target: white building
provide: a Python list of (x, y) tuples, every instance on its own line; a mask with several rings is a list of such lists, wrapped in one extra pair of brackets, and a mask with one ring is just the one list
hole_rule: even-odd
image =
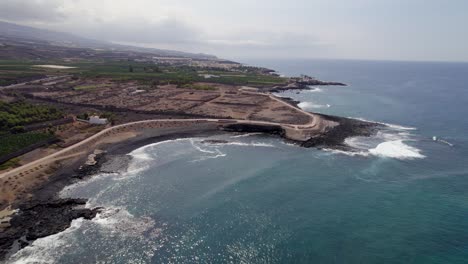
[(89, 122), (90, 124), (101, 125), (106, 125), (108, 122), (109, 121), (105, 118), (101, 118), (98, 116), (92, 116), (89, 118)]

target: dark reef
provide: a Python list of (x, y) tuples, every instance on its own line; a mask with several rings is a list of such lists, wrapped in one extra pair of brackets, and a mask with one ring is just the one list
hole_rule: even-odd
[(105, 155), (101, 154), (96, 156), (97, 164), (92, 166), (82, 166), (75, 170), (69, 168), (65, 168), (50, 179), (47, 184), (33, 193), (33, 197), (30, 201), (21, 203), (17, 206), (18, 212), (13, 215), (9, 222), (9, 226), (1, 229), (0, 236), (0, 261), (12, 254), (32, 243), (36, 239), (52, 235), (63, 231), (70, 227), (71, 223), (74, 219), (83, 218), (88, 220), (92, 219), (100, 212), (101, 208), (85, 208), (86, 199), (61, 199), (57, 197), (58, 192), (68, 185), (76, 181), (97, 173), (102, 163), (106, 161)]
[[(362, 136), (373, 136), (380, 128), (384, 128), (381, 124), (334, 116), (319, 114), (317, 114), (328, 120), (337, 122), (339, 125), (330, 129), (326, 132), (310, 139), (304, 142), (293, 142), (303, 147), (310, 148), (314, 147), (321, 148), (331, 148), (343, 150), (353, 150), (352, 148), (344, 144), (345, 139), (349, 137)], [(277, 135), (284, 137), (285, 133), (284, 129), (279, 126), (272, 126), (248, 124), (231, 124), (223, 126), (223, 130), (234, 132), (246, 132), (250, 133), (255, 132), (259, 132), (268, 134)]]
[(43, 203), (33, 202), (22, 204), (19, 208), (19, 212), (14, 215), (10, 221), (10, 226), (0, 233), (0, 260), (6, 257), (12, 251), (16, 251), (27, 246), (33, 241), (37, 239), (61, 232), (70, 227), (71, 221), (78, 218), (93, 219), (100, 210), (99, 208), (92, 209), (84, 208), (87, 200), (81, 199), (58, 199), (52, 201)]
[(284, 129), (281, 126), (277, 125), (267, 125), (245, 124), (228, 124), (223, 126), (222, 125), (221, 129), (226, 131), (233, 132), (245, 132), (249, 133), (258, 132), (275, 135), (278, 135), (283, 136), (285, 133)]
[(309, 148), (313, 147), (324, 148), (331, 148), (344, 150), (348, 150), (352, 151), (352, 148), (344, 144), (345, 139), (349, 137), (364, 136), (368, 137), (374, 135), (379, 129), (383, 128), (384, 125), (376, 123), (363, 121), (347, 118), (320, 114), (323, 118), (339, 123), (339, 125), (331, 129), (325, 133), (313, 138), (312, 138), (305, 142), (301, 143), (301, 146)]

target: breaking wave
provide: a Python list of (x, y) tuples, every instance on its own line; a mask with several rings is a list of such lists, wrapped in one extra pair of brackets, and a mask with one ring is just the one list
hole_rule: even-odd
[[(111, 207), (98, 214), (93, 220), (85, 220), (81, 218), (73, 220), (70, 227), (64, 231), (50, 236), (38, 239), (29, 246), (17, 252), (6, 262), (10, 264), (31, 263), (39, 263), (44, 264), (61, 263), (62, 256), (72, 254), (76, 263), (84, 263), (90, 260), (85, 257), (88, 253), (82, 246), (83, 240), (93, 248), (102, 246), (92, 239), (96, 236), (112, 237), (112, 239), (120, 241), (119, 243), (110, 243), (106, 245), (108, 250), (104, 250), (96, 253), (102, 261), (102, 263), (115, 263), (123, 254), (136, 263), (143, 263), (150, 261), (155, 251), (159, 249), (167, 240), (164, 236), (164, 232), (165, 224), (157, 225), (154, 220), (148, 217), (135, 217), (123, 208)], [(120, 243), (127, 244), (127, 247), (120, 247)]]
[(392, 141), (384, 142), (380, 144), (375, 148), (368, 150), (372, 155), (400, 159), (406, 159), (425, 158), (425, 156), (421, 154), (421, 150), (410, 146), (403, 143), (403, 140), (396, 140)]
[(367, 120), (363, 118), (357, 117), (348, 117), (348, 118), (357, 120), (367, 122), (379, 124), (387, 126), (389, 128), (397, 130), (417, 130), (417, 128), (413, 127), (404, 126), (395, 124), (380, 122), (375, 121), (371, 120)]
[(245, 133), (238, 135), (232, 136), (229, 138), (241, 138), (255, 136), (259, 135), (263, 135), (265, 133), (258, 132), (254, 132), (256, 133)]
[(306, 93), (312, 93), (323, 92), (323, 90), (321, 88), (317, 87), (315, 87), (309, 86), (310, 89), (308, 90), (303, 91)]
[(311, 102), (302, 102), (297, 105), (302, 109), (305, 110), (307, 110), (321, 108), (329, 108), (332, 106), (329, 104), (324, 104), (326, 105), (319, 104), (315, 104)]
[(346, 139), (344, 143), (353, 149), (350, 151), (326, 149), (327, 151), (338, 154), (342, 154), (350, 156), (361, 156), (365, 157), (372, 156), (384, 158), (390, 158), (402, 160), (418, 159), (422, 159), (426, 157), (421, 150), (413, 146), (408, 145), (408, 142), (415, 142), (419, 139), (408, 131), (416, 129), (397, 125), (388, 126), (387, 124), (388, 130), (379, 131), (376, 135), (369, 137), (351, 137)]

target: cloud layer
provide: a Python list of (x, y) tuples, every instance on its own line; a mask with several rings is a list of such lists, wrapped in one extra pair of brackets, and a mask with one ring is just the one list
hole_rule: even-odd
[(209, 0), (185, 1), (179, 0), (0, 0), (0, 19), (32, 26), (67, 32), (90, 38), (151, 47), (209, 53), (228, 58), (249, 57), (339, 58), (413, 60), (468, 60), (468, 28), (461, 25), (468, 24), (468, 18), (464, 12), (468, 7), (468, 2), (464, 1), (418, 0), (413, 1), (401, 0), (360, 0), (350, 1), (326, 0), (260, 0), (256, 1), (244, 0), (229, 1)]
[(66, 18), (66, 17), (61, 8), (61, 1), (45, 0), (2, 0), (0, 3), (0, 18), (11, 21), (20, 22), (41, 22), (45, 21), (50, 22), (59, 22)]

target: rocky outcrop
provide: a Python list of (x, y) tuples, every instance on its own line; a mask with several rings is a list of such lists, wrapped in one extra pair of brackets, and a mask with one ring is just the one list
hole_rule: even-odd
[(10, 226), (0, 233), (0, 260), (5, 258), (12, 249), (13, 245), (18, 250), (28, 245), (33, 241), (37, 239), (61, 232), (70, 227), (72, 220), (80, 218), (93, 219), (100, 210), (99, 208), (92, 209), (84, 208), (87, 200), (79, 199), (60, 199), (44, 203), (27, 203), (20, 206), (18, 212), (10, 219)]
[(261, 125), (253, 124), (239, 123), (237, 124), (231, 124), (223, 125), (221, 128), (222, 130), (232, 132), (245, 132), (249, 133), (258, 132), (269, 134), (273, 134), (283, 136), (285, 133), (284, 129), (279, 125), (275, 126), (276, 125)]
[(381, 124), (340, 117), (327, 115), (320, 115), (325, 119), (337, 122), (339, 125), (335, 126), (325, 133), (321, 134), (306, 141), (300, 144), (301, 146), (309, 148), (313, 147), (324, 148), (330, 148), (337, 149), (350, 150), (350, 147), (344, 144), (345, 139), (349, 137), (364, 136), (371, 136), (377, 133), (378, 129), (384, 127)]
[(347, 86), (346, 84), (339, 82), (333, 82), (321, 81), (316, 79), (310, 78), (312, 79), (302, 80), (296, 80), (292, 79), (288, 84), (284, 85), (271, 87), (266, 89), (269, 92), (280, 92), (290, 90), (303, 90), (314, 89), (310, 87), (313, 86)]

